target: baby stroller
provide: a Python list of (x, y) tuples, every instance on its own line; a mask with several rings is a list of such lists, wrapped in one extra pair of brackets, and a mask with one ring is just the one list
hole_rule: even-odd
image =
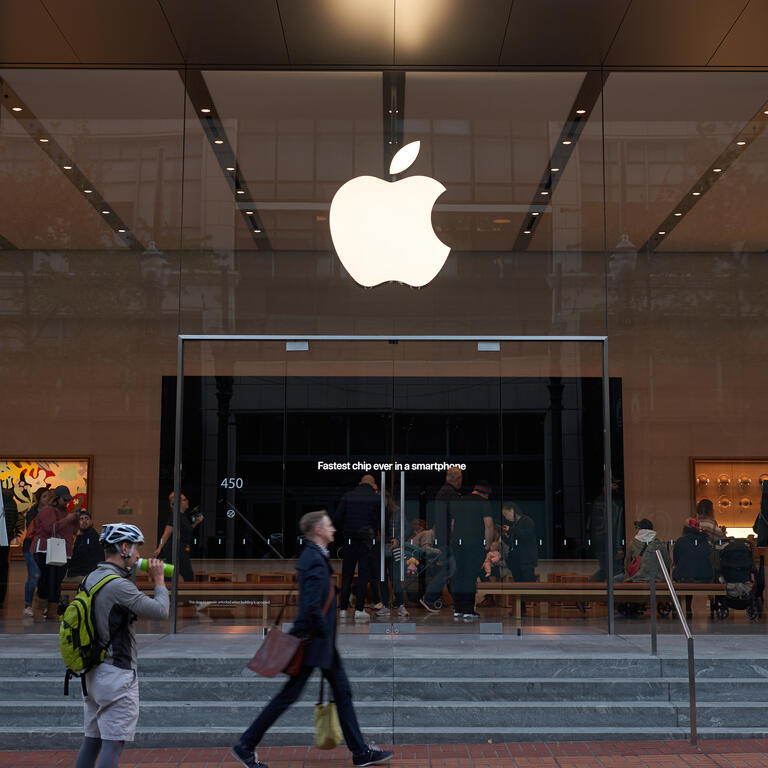
[[(423, 581), (427, 569), (438, 562), (440, 555), (439, 551), (416, 546), (410, 543), (406, 542), (402, 548), (396, 546), (392, 550), (396, 576), (399, 577), (401, 556), (405, 557), (405, 581), (403, 585), (404, 592), (416, 591), (423, 592), (423, 586), (418, 582)], [(442, 601), (439, 597), (434, 604), (438, 607), (442, 607)]]
[(752, 551), (746, 540), (732, 539), (719, 551), (719, 560), (720, 582), (726, 584), (726, 596), (716, 596), (710, 605), (710, 615), (712, 619), (716, 614), (719, 619), (727, 618), (731, 608), (735, 610), (745, 610), (748, 618), (754, 620), (762, 616), (763, 603), (764, 574), (762, 565), (758, 568), (754, 567)]

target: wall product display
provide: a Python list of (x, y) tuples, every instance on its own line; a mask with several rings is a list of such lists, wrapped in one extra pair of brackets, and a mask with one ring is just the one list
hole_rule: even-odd
[[(747, 458), (725, 458), (691, 457), (691, 473), (692, 505), (695, 513), (696, 504), (702, 499), (707, 498), (713, 503), (717, 520), (720, 525), (730, 529), (751, 529), (756, 515), (759, 508), (763, 482), (768, 481), (768, 458), (751, 457)], [(710, 482), (710, 478), (715, 478), (715, 483)]]

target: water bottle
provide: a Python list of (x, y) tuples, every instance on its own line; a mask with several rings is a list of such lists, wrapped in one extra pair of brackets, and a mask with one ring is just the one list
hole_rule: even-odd
[[(172, 578), (174, 570), (174, 565), (170, 563), (164, 563), (164, 574), (165, 578), (170, 579)], [(138, 561), (137, 565), (140, 570), (147, 572), (148, 570), (148, 561), (141, 557)]]

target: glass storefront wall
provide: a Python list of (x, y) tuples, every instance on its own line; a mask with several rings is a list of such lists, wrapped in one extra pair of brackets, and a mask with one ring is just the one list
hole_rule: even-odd
[[(445, 480), (445, 465), (464, 467), (461, 488), (470, 503), (475, 486), (487, 489), (465, 537), (460, 507), (451, 540), (461, 581), (471, 564), (483, 621), (515, 626), (608, 628), (604, 599), (567, 599), (566, 584), (603, 583), (610, 561), (618, 571), (636, 533), (633, 520), (649, 519), (669, 552), (701, 498), (710, 498), (718, 521), (744, 537), (760, 507), (762, 401), (766, 310), (761, 291), (767, 233), (758, 207), (766, 172), (763, 126), (768, 74), (752, 72), (201, 72), (9, 69), (0, 72), (4, 96), (0, 113), (0, 217), (6, 446), (3, 494), (10, 521), (47, 475), (31, 467), (68, 456), (93, 456), (87, 501), (97, 526), (117, 516), (140, 525), (153, 545), (166, 527), (173, 484), (177, 334), (273, 336), (273, 340), (185, 342), (182, 489), (194, 514), (179, 532), (194, 577), (179, 581), (177, 626), (259, 624), (287, 599), (301, 513), (318, 508), (334, 510), (368, 473), (384, 494), (385, 541), (372, 542), (398, 588), (404, 576), (408, 624), (477, 631), (477, 623), (453, 623), (450, 606), (431, 619), (418, 602), (444, 553), (427, 532), (440, 527), (435, 497)], [(446, 187), (433, 208), (432, 225), (451, 253), (435, 281), (417, 290), (392, 281), (368, 290), (355, 283), (335, 254), (328, 223), (331, 198), (343, 183), (362, 174), (385, 179), (394, 152), (413, 140), (421, 146), (409, 173), (430, 176)], [(605, 514), (602, 341), (505, 341), (478, 347), (489, 336), (607, 338), (613, 505)], [(716, 476), (706, 485), (693, 477), (692, 457), (753, 460), (748, 493), (725, 493)], [(540, 596), (526, 605), (493, 589), (531, 577), (513, 536), (521, 515), (529, 519)], [(24, 565), (14, 541), (4, 620), (9, 631), (38, 631), (22, 621)], [(359, 336), (463, 336), (465, 341), (362, 341)], [(713, 630), (704, 596), (692, 606), (701, 631)], [(286, 349), (285, 337), (344, 336)], [(727, 628), (762, 629), (734, 608)], [(485, 563), (486, 530), (497, 541), (498, 561)], [(606, 518), (616, 534), (607, 545)]]

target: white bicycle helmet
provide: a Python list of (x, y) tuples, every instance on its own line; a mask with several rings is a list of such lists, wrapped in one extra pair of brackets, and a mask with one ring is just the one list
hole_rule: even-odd
[(131, 524), (115, 523), (104, 524), (99, 538), (99, 541), (105, 544), (116, 544), (124, 541), (136, 544), (144, 544), (144, 538), (140, 529), (136, 526)]

